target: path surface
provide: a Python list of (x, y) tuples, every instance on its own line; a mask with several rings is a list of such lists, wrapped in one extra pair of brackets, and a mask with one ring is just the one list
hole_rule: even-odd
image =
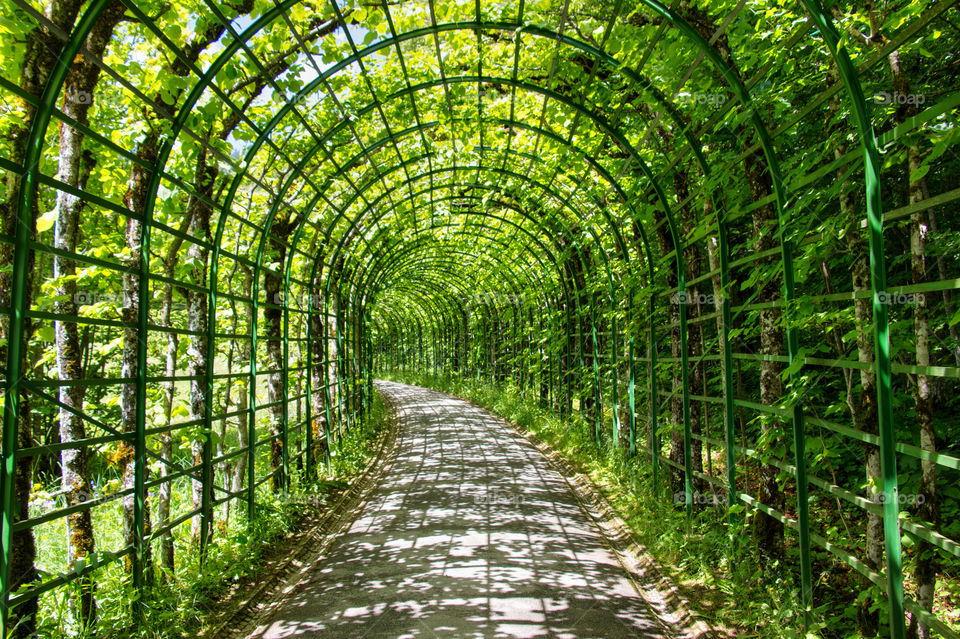
[(293, 637), (349, 638), (452, 637), (666, 637), (565, 482), (534, 447), (510, 427), (479, 408), (433, 390), (378, 381), (378, 389), (396, 401), (400, 421), (393, 463), (384, 481), (374, 491), (349, 529), (334, 542), (326, 555), (252, 637), (270, 639)]

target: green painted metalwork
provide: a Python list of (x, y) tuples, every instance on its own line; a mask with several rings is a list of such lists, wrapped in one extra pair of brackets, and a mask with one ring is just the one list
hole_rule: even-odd
[(35, 230), (36, 224), (32, 212), (34, 192), (37, 187), (44, 132), (47, 127), (69, 67), (87, 34), (108, 3), (104, 0), (96, 0), (84, 13), (73, 35), (67, 43), (45, 86), (32, 122), (17, 194), (15, 235), (6, 352), (7, 356), (4, 386), (3, 431), (3, 467), (0, 476), (0, 498), (3, 507), (0, 523), (0, 608), (0, 622), (6, 630), (9, 617), (9, 600), (12, 588), (10, 569), (10, 556), (12, 551), (14, 519), (25, 514), (16, 512), (14, 500), (14, 486), (21, 386), (23, 347), (25, 340), (24, 316), (27, 309), (27, 296), (29, 241)]
[[(684, 509), (690, 519), (695, 476), (726, 490), (728, 504), (768, 513), (796, 532), (801, 606), (809, 626), (813, 597), (812, 546), (831, 554), (885, 590), (891, 637), (905, 637), (906, 609), (948, 637), (952, 631), (905, 596), (900, 534), (913, 534), (956, 556), (960, 546), (922, 523), (899, 519), (897, 455), (936, 462), (940, 468), (960, 468), (950, 452), (931, 452), (898, 437), (894, 415), (894, 374), (926, 373), (957, 378), (956, 368), (891, 363), (891, 325), (896, 322), (879, 296), (887, 290), (879, 159), (873, 117), (861, 83), (879, 55), (853, 63), (847, 45), (818, 0), (803, 0), (806, 24), (799, 24), (790, 42), (824, 42), (843, 82), (822, 92), (816, 101), (844, 91), (863, 156), (879, 435), (858, 432), (807, 410), (791, 393), (822, 369), (855, 371), (860, 365), (841, 358), (811, 357), (802, 348), (796, 302), (847, 303), (850, 293), (810, 296), (793, 263), (810, 235), (799, 194), (835, 170), (861, 170), (854, 152), (798, 177), (785, 178), (785, 133), (815, 107), (770, 124), (754, 103), (763, 74), (742, 82), (701, 28), (694, 28), (678, 8), (643, 0), (638, 8), (661, 23), (634, 67), (606, 50), (623, 14), (621, 1), (590, 38), (566, 35), (563, 16), (557, 29), (535, 24), (535, 11), (519, 2), (515, 18), (483, 19), (487, 8), (478, 0), (469, 19), (440, 23), (431, 2), (429, 24), (404, 31), (387, 2), (366, 8), (386, 18), (387, 30), (361, 45), (356, 31), (345, 30), (339, 59), (323, 69), (310, 55), (309, 65), (316, 72), (288, 103), (265, 115), (236, 106), (221, 74), (235, 56), (268, 77), (266, 62), (258, 51), (265, 33), (285, 25), (301, 50), (308, 46), (291, 15), (297, 0), (286, 0), (249, 21), (230, 19), (213, 0), (203, 0), (213, 20), (223, 28), (216, 55), (205, 68), (186, 62), (184, 50), (132, 0), (127, 4), (145, 32), (188, 68), (185, 77), (194, 80), (165, 130), (141, 222), (137, 325), (90, 317), (68, 318), (102, 331), (135, 328), (138, 340), (136, 378), (97, 380), (93, 388), (135, 383), (137, 428), (131, 435), (112, 431), (107, 420), (79, 415), (104, 433), (74, 444), (87, 446), (130, 440), (136, 456), (134, 547), (106, 553), (89, 570), (132, 553), (132, 586), (143, 592), (147, 492), (164, 480), (147, 481), (150, 391), (158, 383), (185, 381), (150, 374), (149, 335), (188, 333), (156, 325), (150, 319), (159, 236), (200, 243), (211, 251), (207, 283), (173, 282), (208, 295), (206, 394), (202, 420), (172, 424), (165, 432), (197, 427), (204, 450), (197, 465), (174, 468), (170, 482), (200, 479), (202, 503), (170, 525), (200, 517), (200, 558), (215, 534), (218, 504), (244, 495), (251, 522), (258, 502), (257, 420), (275, 407), (258, 396), (265, 339), (257, 334), (261, 309), (282, 312), (281, 474), (284, 489), (301, 480), (292, 471), (291, 439), (302, 437), (306, 479), (313, 478), (343, 435), (368, 413), (375, 372), (393, 366), (498, 380), (513, 376), (521, 392), (540, 394), (548, 406), (567, 415), (574, 395), (594, 397), (589, 423), (598, 446), (606, 436), (616, 444), (624, 428), (634, 466), (649, 468), (654, 493), (662, 493), (664, 466), (676, 466), (683, 473)], [(52, 391), (71, 382), (23, 379), (28, 322), (64, 319), (27, 303), (30, 250), (57, 254), (34, 241), (36, 188), (73, 192), (40, 170), (51, 119), (82, 129), (88, 138), (125, 161), (138, 158), (110, 139), (109, 132), (78, 124), (56, 110), (66, 75), (106, 2), (94, 0), (71, 33), (39, 99), (4, 80), (0, 89), (36, 107), (23, 166), (3, 159), (2, 170), (20, 173), (5, 382), (3, 473), (0, 475), (3, 623), (12, 607), (66, 584), (76, 577), (55, 577), (11, 597), (9, 563), (13, 535), (66, 517), (70, 508), (31, 516), (16, 512), (13, 496), (16, 459), (52, 454), (71, 445), (17, 447), (18, 405), (23, 391), (64, 410)], [(740, 157), (725, 158), (716, 149), (717, 131), (735, 121), (755, 136), (772, 182), (779, 245), (775, 255), (739, 255), (747, 246), (738, 233), (755, 202), (746, 206), (723, 194), (724, 181), (734, 183)], [(210, 204), (219, 212), (213, 242), (171, 228), (154, 214), (164, 189), (197, 197), (194, 189), (173, 172), (181, 140), (195, 139), (234, 173)], [(796, 514), (775, 511), (752, 496), (742, 466), (762, 459), (764, 451), (737, 442), (738, 411), (778, 418), (790, 425), (792, 457), (769, 461), (796, 485)], [(665, 32), (675, 33), (732, 95), (710, 120), (686, 118), (676, 92), (684, 87), (661, 87), (658, 73), (644, 70)], [(882, 507), (820, 477), (810, 465), (807, 444), (819, 427), (833, 436), (880, 448), (883, 478)], [(883, 518), (886, 567), (883, 576), (815, 530), (809, 502), (817, 490)], [(779, 259), (786, 352), (783, 356), (755, 357), (740, 337), (750, 314), (764, 307), (749, 297), (735, 308), (730, 297), (759, 259)], [(216, 384), (246, 379), (248, 446), (214, 458), (213, 437), (216, 410), (226, 419), (230, 407), (214, 407)], [(189, 121), (207, 97), (239, 116), (249, 139), (238, 162), (196, 136)], [(733, 364), (773, 360), (787, 366), (789, 403), (770, 407), (738, 396)], [(664, 356), (664, 316), (672, 295), (715, 277), (722, 295), (712, 312), (689, 318), (684, 303), (678, 307), (678, 356)], [(640, 125), (623, 114), (629, 100), (610, 108), (587, 97), (609, 74), (637, 91), (649, 121)], [(682, 464), (663, 457), (661, 398), (681, 397)], [(298, 220), (277, 273), (263, 261), (269, 236), (278, 215), (291, 213)], [(521, 73), (525, 42), (551, 42), (556, 49), (547, 77), (534, 80)], [(224, 339), (249, 339), (248, 371), (226, 374), (214, 368)], [(686, 282), (684, 248), (714, 240), (718, 267)], [(441, 39), (464, 35), (476, 42), (476, 63), (454, 70), (442, 53)], [(236, 494), (216, 485), (216, 464), (245, 454), (247, 484)], [(717, 478), (696, 473), (693, 465), (693, 442), (724, 447)], [(251, 321), (240, 337), (222, 333), (227, 301), (252, 309)], [(898, 137), (951, 112), (956, 100), (923, 111), (914, 122), (902, 124), (881, 141), (896, 143)], [(661, 120), (678, 139), (663, 162), (644, 141)], [(390, 95), (377, 94), (375, 59), (394, 59), (400, 72)], [(411, 48), (434, 44), (440, 72), (418, 78)], [(693, 432), (691, 402), (708, 416), (722, 410), (722, 436)], [(508, 297), (471, 314), (463, 298), (499, 283)], [(341, 73), (367, 88), (367, 95), (347, 107), (331, 84)], [(227, 261), (252, 269), (250, 299), (224, 278)], [(699, 170), (697, 191), (683, 200), (669, 188), (678, 170)], [(691, 233), (674, 213), (697, 204), (709, 204), (712, 216)], [(721, 367), (700, 397), (689, 392), (690, 367)], [(689, 322), (717, 325), (704, 332), (702, 353), (695, 361), (687, 355)], [(560, 88), (559, 68), (582, 55), (580, 89)], [(937, 2), (894, 40), (905, 42), (947, 9)], [(325, 90), (328, 129), (299, 104)], [(260, 300), (261, 280), (268, 272), (282, 278), (282, 298)], [(115, 216), (130, 212), (101, 196), (73, 190)], [(931, 293), (959, 288), (948, 279), (900, 288)], [(483, 96), (492, 85), (510, 102), (508, 119)], [(487, 40), (511, 39), (507, 64), (491, 56)], [(423, 100), (442, 90), (447, 118), (435, 118)], [(581, 121), (592, 126), (597, 146), (577, 145)], [(543, 103), (539, 122), (517, 103), (534, 96)], [(120, 273), (116, 264), (92, 255), (76, 261)], [(545, 118), (548, 106), (571, 118), (559, 129)], [(291, 424), (290, 402), (303, 400), (305, 420)], [(539, 171), (539, 149), (556, 154), (550, 170)], [(648, 242), (651, 230), (666, 231), (672, 247)], [(661, 391), (662, 376), (677, 375), (680, 390)], [(505, 147), (490, 142), (493, 127), (508, 131)], [(256, 250), (225, 247), (234, 232)], [(119, 74), (111, 76), (137, 98), (150, 101)], [(328, 8), (343, 23), (350, 5), (331, 3)], [(888, 224), (915, 211), (909, 206), (887, 213)], [(639, 458), (639, 435), (646, 425), (650, 448)], [(452, 153), (431, 136), (452, 133)], [(731, 531), (744, 524), (731, 510), (725, 518)], [(326, 459), (314, 459), (314, 444), (325, 441)], [(282, 99), (288, 94), (274, 79), (267, 84)], [(550, 335), (553, 342), (536, 344), (537, 330)], [(234, 210), (240, 198), (251, 198), (243, 214)], [(463, 265), (474, 265), (478, 275), (463, 278)], [(533, 153), (519, 143), (522, 136), (534, 139)], [(449, 238), (471, 239), (468, 251)], [(637, 366), (647, 365), (647, 380), (638, 379)], [(667, 272), (676, 275), (677, 287), (665, 285)], [(512, 262), (512, 241), (523, 245)]]

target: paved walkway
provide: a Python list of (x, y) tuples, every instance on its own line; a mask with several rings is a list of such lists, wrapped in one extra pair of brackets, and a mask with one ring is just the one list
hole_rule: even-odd
[(264, 639), (295, 637), (349, 638), (452, 637), (664, 637), (662, 631), (562, 479), (531, 444), (489, 413), (436, 391), (380, 381), (376, 386), (397, 403), (400, 420), (393, 465), (384, 481), (375, 490), (350, 528), (335, 541), (327, 554), (286, 599), (268, 623), (251, 636)]

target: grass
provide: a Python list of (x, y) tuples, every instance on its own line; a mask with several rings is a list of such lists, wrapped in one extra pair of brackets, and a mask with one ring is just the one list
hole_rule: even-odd
[[(99, 613), (95, 631), (78, 627), (73, 607), (78, 587), (74, 584), (48, 591), (40, 597), (39, 637), (78, 637), (160, 639), (198, 636), (204, 627), (211, 608), (224, 593), (256, 572), (263, 563), (267, 552), (323, 511), (329, 498), (343, 490), (365, 467), (375, 453), (379, 436), (388, 418), (388, 411), (376, 393), (368, 415), (342, 436), (332, 453), (330, 468), (318, 467), (319, 479), (311, 482), (302, 477), (293, 477), (293, 485), (287, 494), (273, 493), (265, 483), (257, 491), (257, 507), (251, 521), (243, 513), (242, 499), (231, 502), (229, 517), (223, 505), (217, 508), (214, 536), (206, 561), (201, 568), (195, 541), (191, 538), (190, 521), (185, 522), (174, 530), (176, 574), (160, 580), (158, 567), (154, 568), (155, 583), (143, 601), (143, 619), (134, 625), (130, 612), (135, 596), (122, 561), (116, 561), (91, 573), (94, 582)], [(37, 565), (49, 577), (63, 569), (67, 535), (65, 519), (60, 519), (36, 527)], [(117, 548), (123, 545), (122, 504), (119, 500), (95, 508), (93, 514), (98, 548)], [(181, 481), (174, 485), (172, 512), (189, 512), (191, 499), (189, 482)], [(258, 476), (262, 477), (269, 469), (258, 468)]]

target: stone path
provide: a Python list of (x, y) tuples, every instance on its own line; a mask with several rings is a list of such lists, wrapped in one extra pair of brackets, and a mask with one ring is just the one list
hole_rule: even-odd
[(529, 442), (500, 420), (468, 403), (429, 389), (379, 381), (376, 386), (396, 405), (400, 421), (392, 464), (385, 480), (375, 489), (352, 524), (251, 638), (272, 639), (291, 637), (355, 638), (470, 637), (666, 637), (665, 633), (561, 477)]

